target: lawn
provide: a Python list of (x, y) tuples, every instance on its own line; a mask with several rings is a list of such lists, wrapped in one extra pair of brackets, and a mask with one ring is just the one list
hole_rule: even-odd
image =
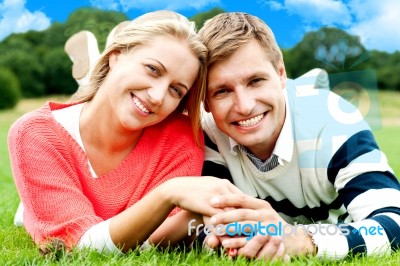
[[(13, 216), (19, 202), (18, 196), (12, 179), (7, 148), (7, 133), (11, 123), (23, 114), (41, 105), (49, 99), (63, 101), (65, 97), (46, 98), (23, 100), (14, 110), (0, 111), (0, 231), (0, 265), (54, 265), (58, 264), (71, 265), (248, 265), (249, 261), (243, 259), (231, 260), (225, 257), (207, 253), (194, 251), (162, 252), (154, 249), (146, 251), (140, 254), (135, 251), (123, 256), (101, 254), (91, 251), (75, 251), (68, 254), (58, 254), (58, 260), (55, 256), (45, 257), (41, 256), (30, 238), (22, 228), (14, 228), (13, 223)], [(374, 132), (379, 145), (388, 157), (389, 161), (398, 177), (400, 177), (400, 139), (396, 139), (400, 134), (400, 93), (388, 92), (381, 92), (379, 96), (382, 127)], [(383, 258), (352, 258), (341, 262), (328, 261), (324, 262), (313, 258), (300, 258), (292, 261), (289, 265), (400, 265), (400, 251), (391, 256)], [(251, 265), (265, 265), (259, 261), (251, 261)]]

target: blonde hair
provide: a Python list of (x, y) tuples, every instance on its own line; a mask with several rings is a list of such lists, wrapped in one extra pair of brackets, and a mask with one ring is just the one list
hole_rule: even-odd
[(273, 32), (264, 21), (257, 17), (245, 13), (237, 12), (230, 12), (228, 13), (221, 13), (206, 21), (204, 25), (198, 33), (209, 51), (208, 56), (208, 67), (217, 61), (221, 61), (231, 56), (238, 49), (254, 39), (264, 48), (267, 55), (277, 72), (280, 62), (284, 63), (282, 53), (276, 42)]
[(192, 87), (182, 100), (177, 108), (176, 112), (182, 112), (186, 111), (191, 121), (193, 131), (197, 144), (200, 144), (199, 137), (199, 133), (201, 128), (200, 115), (200, 107), (205, 95), (205, 86), (207, 71), (207, 49), (201, 41), (199, 36), (196, 31), (195, 24), (191, 22), (185, 17), (175, 12), (169, 11), (155, 11), (143, 15), (127, 23), (120, 24), (112, 39), (110, 40), (106, 48), (100, 56), (94, 67), (90, 77), (90, 81), (86, 88), (80, 89), (71, 97), (70, 101), (79, 102), (89, 101), (93, 99), (108, 73), (110, 69), (109, 64), (109, 57), (112, 52), (117, 50), (122, 51), (130, 51), (136, 46), (148, 44), (156, 38), (169, 36), (186, 42), (189, 48), (198, 59), (200, 67), (199, 72)]

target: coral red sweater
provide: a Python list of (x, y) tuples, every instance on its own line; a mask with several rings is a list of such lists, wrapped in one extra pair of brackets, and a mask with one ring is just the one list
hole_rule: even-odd
[(36, 243), (44, 243), (47, 238), (57, 237), (65, 241), (66, 245), (70, 247), (76, 245), (84, 232), (94, 225), (112, 217), (134, 204), (155, 187), (169, 179), (181, 176), (200, 176), (204, 155), (203, 150), (195, 145), (189, 118), (183, 115), (174, 114), (159, 124), (146, 128), (140, 140), (134, 149), (120, 165), (105, 175), (97, 178), (92, 177), (87, 163), (88, 159), (85, 153), (64, 128), (53, 118), (51, 111), (70, 105), (49, 102), (42, 107), (23, 116), (13, 124), (9, 132), (8, 142), (13, 174), (20, 198), (25, 207), (24, 218), (24, 225)]

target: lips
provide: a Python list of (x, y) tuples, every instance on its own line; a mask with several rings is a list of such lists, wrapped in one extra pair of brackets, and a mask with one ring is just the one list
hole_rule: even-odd
[(248, 127), (253, 126), (259, 123), (265, 115), (264, 113), (259, 115), (246, 120), (238, 121), (237, 120), (237, 124), (238, 124), (242, 127)]
[(131, 94), (134, 104), (143, 112), (147, 114), (149, 114), (152, 112), (150, 111), (149, 111), (135, 95)]

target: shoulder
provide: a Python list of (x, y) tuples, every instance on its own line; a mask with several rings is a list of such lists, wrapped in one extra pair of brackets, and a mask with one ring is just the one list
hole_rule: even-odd
[(51, 112), (53, 107), (54, 109), (60, 108), (65, 105), (61, 104), (49, 102), (37, 109), (32, 111), (25, 114), (14, 122), (10, 128), (8, 135), (9, 141), (10, 143), (15, 142), (29, 141), (42, 139), (43, 141), (47, 141), (59, 131), (61, 127), (55, 120)]
[(49, 103), (47, 103), (41, 107), (37, 109), (27, 113), (22, 116), (15, 121), (10, 128), (9, 134), (22, 134), (27, 131), (30, 131), (34, 130), (39, 127), (43, 126), (47, 126), (51, 121), (51, 113), (49, 105)]
[(157, 125), (163, 128), (167, 129), (171, 129), (170, 128), (177, 130), (182, 130), (182, 132), (192, 132), (191, 122), (190, 118), (186, 115), (178, 113), (173, 113), (161, 123)]
[[(145, 133), (152, 136), (151, 141), (158, 142), (157, 146), (163, 143), (166, 145), (173, 144), (174, 146), (179, 145), (191, 145), (195, 146), (195, 139), (191, 123), (191, 119), (187, 115), (175, 113), (173, 113), (163, 121), (148, 128)], [(202, 136), (201, 131), (198, 135)]]

